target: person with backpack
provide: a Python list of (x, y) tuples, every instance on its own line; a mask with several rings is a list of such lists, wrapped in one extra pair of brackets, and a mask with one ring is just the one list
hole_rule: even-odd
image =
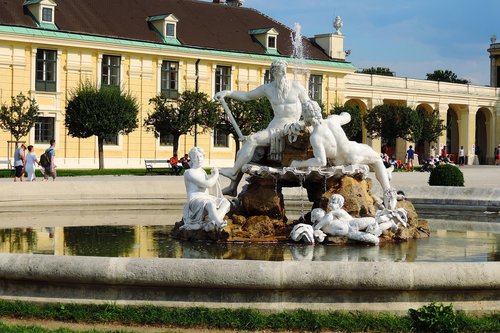
[(50, 140), (50, 147), (46, 149), (44, 155), (45, 153), (46, 157), (43, 157), (44, 160), (48, 157), (48, 163), (45, 163), (42, 159), (42, 155), (41, 158), (41, 163), (44, 168), (44, 180), (48, 180), (49, 176), (50, 178), (51, 176), (54, 181), (56, 179), (55, 162), (55, 147), (56, 143), (54, 139)]

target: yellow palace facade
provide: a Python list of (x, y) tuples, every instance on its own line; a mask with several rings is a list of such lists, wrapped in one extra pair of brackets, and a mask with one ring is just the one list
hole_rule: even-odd
[[(108, 1), (86, 0), (76, 1), (30, 0), (24, 1), (6, 0), (7, 7), (0, 10), (0, 103), (10, 105), (10, 97), (22, 93), (36, 100), (40, 109), (38, 121), (24, 141), (35, 146), (38, 156), (47, 146), (50, 139), (56, 139), (56, 163), (59, 168), (96, 168), (98, 164), (97, 138), (80, 139), (69, 136), (64, 125), (65, 109), (72, 92), (82, 81), (89, 80), (99, 85), (117, 85), (134, 96), (139, 103), (138, 127), (134, 132), (107, 140), (104, 148), (105, 168), (143, 168), (145, 159), (166, 159), (172, 155), (171, 137), (161, 133), (159, 139), (141, 124), (152, 110), (148, 100), (162, 92), (173, 97), (186, 90), (197, 90), (212, 96), (219, 90), (250, 90), (269, 81), (269, 65), (275, 58), (284, 58), (290, 61), (289, 75), (309, 88), (311, 97), (321, 100), (325, 105), (354, 104), (365, 112), (381, 103), (398, 103), (430, 111), (437, 109), (449, 127), (436, 144), (449, 146), (448, 152), (454, 153), (463, 144), (469, 162), (491, 163), (493, 150), (500, 141), (500, 88), (463, 85), (355, 73), (356, 68), (346, 60), (341, 31), (303, 39), (307, 57), (304, 62), (308, 70), (305, 74), (293, 75), (293, 69), (297, 66), (290, 57), (293, 48), (289, 38), (291, 30), (278, 22), (252, 9), (218, 1), (212, 3), (189, 0), (153, 0), (139, 4), (132, 0)], [(230, 166), (234, 158), (233, 138), (212, 128), (207, 133), (181, 136), (178, 154), (183, 154), (196, 144), (204, 148), (208, 165)], [(12, 138), (8, 132), (0, 132), (0, 160), (12, 159)], [(396, 148), (396, 154), (404, 154), (409, 143), (401, 141)], [(376, 149), (381, 149), (380, 140), (364, 140)]]

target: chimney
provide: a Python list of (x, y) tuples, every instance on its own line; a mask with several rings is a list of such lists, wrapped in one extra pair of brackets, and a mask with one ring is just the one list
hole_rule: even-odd
[(329, 57), (336, 59), (345, 60), (346, 54), (344, 50), (344, 37), (340, 29), (343, 25), (342, 19), (338, 16), (334, 20), (333, 26), (336, 31), (330, 34), (325, 34), (315, 35), (314, 39), (317, 44), (322, 48)]

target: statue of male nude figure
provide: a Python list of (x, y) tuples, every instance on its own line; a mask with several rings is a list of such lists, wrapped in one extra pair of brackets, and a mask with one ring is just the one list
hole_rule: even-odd
[(271, 65), (270, 70), (274, 80), (270, 83), (262, 85), (253, 90), (248, 92), (240, 91), (222, 91), (217, 93), (214, 97), (218, 100), (228, 97), (241, 101), (247, 101), (254, 100), (264, 97), (268, 98), (274, 112), (274, 117), (266, 129), (254, 133), (247, 137), (241, 149), (238, 153), (235, 163), (232, 169), (220, 170), (221, 174), (231, 179), (231, 185), (223, 190), (224, 194), (235, 195), (238, 184), (241, 177), (241, 168), (246, 164), (250, 162), (257, 147), (270, 145), (274, 130), (278, 131), (279, 136), (285, 126), (299, 121), (302, 111), (302, 104), (310, 100), (306, 89), (298, 82), (288, 80), (286, 76), (287, 68), (287, 63), (281, 60), (275, 60)]

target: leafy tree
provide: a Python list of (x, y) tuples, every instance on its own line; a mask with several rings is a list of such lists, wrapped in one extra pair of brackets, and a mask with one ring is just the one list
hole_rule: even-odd
[(390, 146), (394, 146), (397, 138), (401, 138), (405, 140), (414, 140), (413, 136), (418, 135), (417, 130), (413, 129), (415, 118), (414, 113), (415, 111), (409, 107), (397, 105), (387, 105), (377, 105), (366, 115), (364, 120), (367, 131), (367, 135), (371, 138), (383, 137)]
[(432, 73), (427, 73), (426, 75), (428, 80), (447, 82), (453, 83), (466, 84), (470, 83), (470, 81), (465, 79), (459, 79), (455, 73), (449, 70), (436, 70)]
[(424, 122), (424, 117), (423, 119), (424, 114), (423, 110), (416, 110), (410, 108), (408, 111), (408, 119), (409, 133), (407, 136), (407, 140), (417, 143), (417, 142), (421, 141), (422, 137)]
[(340, 114), (345, 111), (351, 115), (351, 121), (348, 123), (342, 126), (344, 131), (349, 139), (355, 141), (359, 141), (360, 135), (362, 131), (362, 118), (360, 109), (355, 106), (348, 105), (344, 106), (335, 106), (330, 110), (330, 114)]
[[(273, 118), (274, 114), (270, 103), (267, 98), (261, 98), (257, 100), (243, 102), (228, 98), (226, 101), (231, 112), (243, 135), (247, 136), (260, 130), (266, 128)], [(240, 142), (235, 130), (224, 112), (223, 114), (222, 112), (218, 127), (222, 132), (232, 134), (235, 142), (236, 152), (238, 152), (240, 148)]]
[(367, 68), (360, 70), (362, 71), (358, 71), (358, 73), (369, 74), (381, 75), (386, 76), (394, 76), (394, 72), (389, 69), (390, 68), (382, 67), (369, 67), (371, 68)]
[(35, 100), (25, 96), (21, 93), (14, 97), (12, 97), (10, 107), (5, 104), (0, 107), (0, 128), (6, 131), (10, 131), (11, 135), (15, 138), (17, 144), (22, 137), (26, 136), (34, 125), (37, 118), (37, 115), (39, 108)]
[(420, 139), (424, 141), (429, 143), (433, 142), (437, 142), (442, 133), (446, 129), (446, 125), (444, 124), (444, 120), (439, 118), (439, 113), (436, 109), (431, 112), (424, 112), (422, 110), (418, 112), (420, 112), (420, 116), (422, 120), (422, 133)]
[(135, 98), (115, 87), (111, 87), (103, 86), (99, 88), (87, 81), (80, 84), (78, 88), (71, 92), (70, 99), (66, 108), (65, 125), (68, 129), (68, 134), (74, 137), (83, 138), (87, 138), (94, 135), (98, 137), (99, 162), (99, 170), (104, 169), (104, 160), (103, 151), (104, 139), (108, 139), (119, 134), (127, 134), (133, 131), (137, 126), (138, 105)]
[(144, 122), (147, 131), (154, 131), (157, 138), (160, 134), (173, 135), (174, 139), (173, 148), (173, 153), (176, 154), (178, 150), (179, 137), (186, 134), (194, 131), (195, 125), (199, 125), (203, 133), (206, 129), (215, 127), (219, 118), (218, 113), (219, 113), (217, 104), (209, 98), (207, 94), (200, 92), (188, 91), (184, 91), (177, 100), (168, 97), (162, 94), (156, 96), (150, 99), (149, 104), (153, 106), (154, 111), (148, 115)]

